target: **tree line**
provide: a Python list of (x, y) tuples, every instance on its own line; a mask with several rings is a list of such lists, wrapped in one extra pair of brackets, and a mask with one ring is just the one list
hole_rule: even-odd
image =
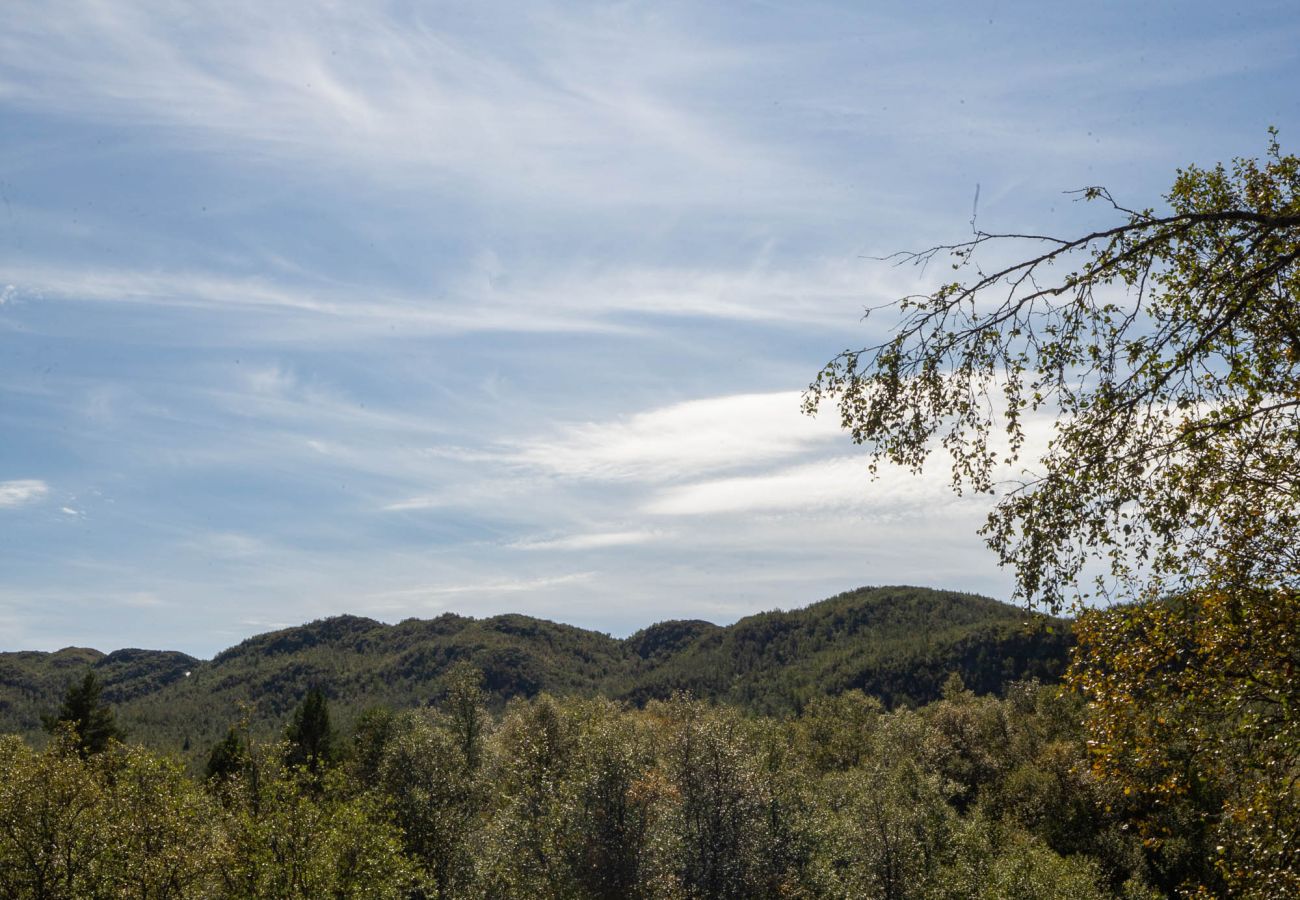
[(240, 721), (211, 749), (203, 774), (191, 777), (178, 757), (123, 744), (90, 676), (72, 686), (42, 750), (11, 736), (0, 741), (0, 895), (12, 897), (737, 898), (789, 897), (920, 898), (1151, 898), (1185, 895), (1277, 896), (1300, 885), (1295, 866), (1258, 856), (1268, 839), (1215, 812), (1232, 773), (1205, 769), (1206, 793), (1168, 795), (1156, 809), (1150, 801), (1159, 779), (1143, 789), (1097, 764), (1085, 695), (1073, 687), (1017, 682), (1001, 697), (975, 695), (953, 675), (938, 702), (891, 710), (858, 690), (811, 700), (798, 715), (763, 717), (683, 695), (637, 708), (606, 699), (538, 695), (490, 713), (478, 671), (461, 665), (436, 703), (405, 711), (369, 709), (345, 735), (332, 724), (325, 690), (311, 689), (285, 724), (281, 740), (261, 740)]

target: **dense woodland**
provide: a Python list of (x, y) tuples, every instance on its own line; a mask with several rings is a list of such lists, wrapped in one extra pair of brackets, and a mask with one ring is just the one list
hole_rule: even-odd
[[(190, 777), (179, 757), (113, 741), (97, 697), (77, 696), (40, 751), (15, 736), (0, 741), (0, 894), (16, 897), (929, 897), (1084, 898), (1153, 896), (1203, 872), (1204, 848), (1194, 842), (1147, 847), (1132, 824), (1133, 803), (1089, 776), (1078, 699), (1062, 689), (1024, 681), (1009, 685), (1004, 697), (975, 695), (953, 674), (936, 703), (891, 711), (858, 689), (810, 699), (796, 716), (757, 716), (681, 694), (640, 708), (602, 698), (538, 696), (511, 700), (498, 715), (488, 711), (478, 671), (462, 663), (438, 704), (408, 710), (368, 709), (348, 734), (334, 729), (323, 693), (313, 690), (291, 714), (278, 741), (257, 740), (240, 721), (210, 750), (203, 777)], [(83, 740), (94, 710), (101, 711), (94, 738)]]

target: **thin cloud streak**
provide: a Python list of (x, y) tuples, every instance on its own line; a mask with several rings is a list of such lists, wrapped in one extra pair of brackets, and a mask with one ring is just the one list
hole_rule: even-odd
[(515, 541), (507, 545), (511, 549), (535, 551), (578, 551), (642, 545), (650, 542), (664, 539), (668, 534), (662, 531), (641, 530), (583, 533), (554, 538)]
[[(16, 266), (9, 271), (13, 296), (21, 307), (59, 302), (104, 304), (223, 314), (229, 326), (247, 340), (302, 341), (301, 322), (315, 322), (323, 329), (336, 322), (336, 337), (355, 341), (366, 336), (381, 338), (502, 332), (635, 334), (645, 328), (628, 323), (628, 317), (673, 317), (759, 323), (796, 324), (803, 329), (843, 328), (865, 304), (901, 296), (916, 287), (915, 272), (867, 267), (844, 260), (812, 260), (798, 268), (775, 268), (761, 261), (743, 268), (692, 268), (572, 264), (560, 270), (518, 271), (499, 287), (468, 273), (435, 294), (422, 296), (354, 285), (293, 283), (262, 278), (239, 278), (189, 270), (149, 271)], [(286, 335), (267, 325), (279, 320), (291, 329)]]

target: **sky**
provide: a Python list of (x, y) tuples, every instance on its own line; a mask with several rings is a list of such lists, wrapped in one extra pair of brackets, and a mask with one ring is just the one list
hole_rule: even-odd
[(1132, 206), (1158, 205), (1177, 168), (1263, 152), (1271, 124), (1292, 153), (1300, 141), (1300, 6), (1281, 2), (796, 2), (445, 3), (9, 1), (0, 23), (0, 650), (144, 646), (209, 655), (255, 633), (346, 612), (384, 620), (522, 612), (624, 636), (659, 619), (702, 618), (724, 623), (760, 610), (797, 607), (860, 585), (910, 583), (1007, 596), (1012, 580), (976, 535), (990, 500), (952, 495), (942, 465), (917, 476), (885, 469), (876, 480), (833, 416), (802, 416), (800, 394), (830, 356), (885, 333), (863, 309), (933, 285), (942, 273), (892, 266), (874, 257), (967, 236), (973, 211), (984, 229), (1071, 232), (1108, 219), (1063, 192), (1098, 183)]

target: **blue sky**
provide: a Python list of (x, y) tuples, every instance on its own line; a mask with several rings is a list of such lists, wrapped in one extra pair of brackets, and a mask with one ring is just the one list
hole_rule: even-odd
[(797, 606), (861, 584), (918, 583), (1005, 595), (1010, 582), (975, 535), (987, 501), (950, 495), (941, 468), (915, 479), (890, 471), (871, 483), (860, 454), (830, 420), (801, 417), (798, 394), (829, 356), (868, 341), (862, 308), (926, 286), (935, 273), (892, 268), (867, 257), (962, 237), (978, 184), (981, 226), (1069, 231), (1100, 220), (1061, 192), (1099, 182), (1133, 205), (1155, 204), (1178, 166), (1260, 153), (1272, 124), (1292, 150), (1300, 133), (1300, 7), (1278, 3), (507, 3), (15, 2), (0, 22), (0, 649), (153, 646), (207, 655), (253, 633), (346, 611), (384, 619), (520, 611), (623, 635), (658, 619), (695, 616), (723, 622), (760, 609)]

